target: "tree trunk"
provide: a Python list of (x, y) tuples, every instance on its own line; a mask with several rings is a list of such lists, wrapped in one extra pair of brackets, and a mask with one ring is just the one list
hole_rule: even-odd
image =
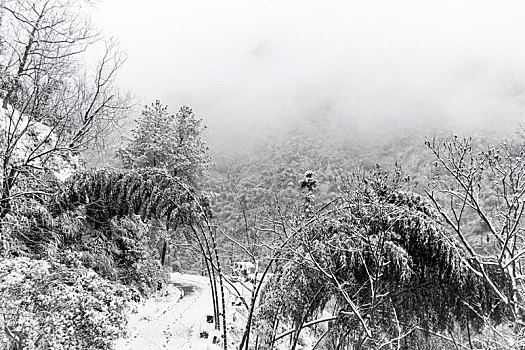
[(9, 171), (4, 171), (4, 179), (2, 183), (2, 187), (1, 192), (2, 192), (0, 202), (0, 218), (4, 218), (8, 214), (10, 213), (11, 209), (11, 191), (15, 183), (15, 180), (17, 176), (17, 171), (14, 167)]
[(165, 266), (166, 255), (167, 251), (167, 242), (168, 241), (164, 240), (163, 245), (161, 252), (161, 265), (164, 266)]

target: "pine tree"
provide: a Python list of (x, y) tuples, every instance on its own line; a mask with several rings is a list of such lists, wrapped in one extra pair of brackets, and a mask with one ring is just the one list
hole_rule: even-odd
[(197, 119), (190, 107), (183, 106), (176, 115), (176, 126), (178, 142), (177, 145), (177, 152), (175, 155), (175, 161), (172, 167), (177, 170), (179, 174), (189, 178), (189, 179), (202, 176), (203, 172), (212, 164), (210, 157), (206, 155), (208, 148), (205, 142), (200, 138), (200, 133), (206, 126), (201, 127), (202, 119)]
[(158, 100), (150, 106), (146, 106), (142, 112), (142, 116), (138, 121), (138, 127), (133, 130), (133, 139), (127, 148), (118, 151), (118, 155), (122, 160), (125, 168), (133, 169), (148, 168), (159, 168), (167, 170), (174, 175), (182, 177), (194, 184), (211, 164), (211, 159), (206, 153), (208, 149), (200, 134), (205, 127), (201, 125), (203, 119), (196, 118), (191, 108), (183, 106), (175, 116), (168, 113), (167, 106), (162, 105)]
[[(195, 189), (205, 170), (211, 165), (211, 159), (206, 153), (208, 149), (200, 134), (204, 128), (201, 124), (202, 120), (196, 118), (190, 107), (183, 106), (176, 115), (170, 115), (167, 107), (158, 100), (149, 106), (145, 106), (141, 117), (137, 122), (138, 126), (133, 131), (133, 139), (127, 148), (119, 150), (118, 154), (122, 160), (125, 168), (130, 169), (152, 169), (156, 171), (166, 171), (170, 174), (183, 179)], [(159, 250), (161, 264), (165, 266), (169, 253), (169, 243), (176, 231), (163, 229), (161, 224), (157, 222), (157, 229), (153, 226), (150, 233), (154, 248)]]

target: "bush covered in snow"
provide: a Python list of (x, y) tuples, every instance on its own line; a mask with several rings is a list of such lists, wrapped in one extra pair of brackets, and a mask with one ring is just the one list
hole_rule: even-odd
[(0, 348), (5, 349), (111, 349), (113, 341), (125, 333), (127, 322), (125, 313), (130, 296), (126, 288), (101, 278), (93, 271), (82, 267), (73, 255), (67, 265), (57, 263), (53, 261), (37, 260), (22, 258), (0, 259), (0, 314)]

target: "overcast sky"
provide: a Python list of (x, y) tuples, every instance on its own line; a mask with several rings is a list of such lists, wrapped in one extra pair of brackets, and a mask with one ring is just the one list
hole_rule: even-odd
[(151, 0), (145, 1), (103, 0), (93, 18), (103, 32), (116, 37), (128, 54), (128, 60), (121, 73), (121, 85), (143, 99), (142, 104), (159, 98), (175, 112), (180, 105), (189, 104), (215, 130), (226, 127), (253, 125), (261, 121), (270, 128), (281, 120), (323, 110), (372, 128), (405, 122), (416, 123), (429, 119), (494, 120), (520, 116), (524, 105), (521, 96), (525, 83), (525, 2), (521, 1), (403, 0), (367, 1), (275, 0)]

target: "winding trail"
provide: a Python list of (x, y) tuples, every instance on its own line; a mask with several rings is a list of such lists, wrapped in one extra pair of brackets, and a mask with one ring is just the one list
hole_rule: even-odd
[(214, 325), (206, 323), (206, 315), (213, 315), (210, 286), (206, 277), (180, 274), (171, 274), (172, 285), (167, 294), (149, 299), (137, 306), (137, 313), (130, 314), (129, 331), (129, 337), (117, 340), (115, 350), (163, 350), (206, 349), (211, 340), (199, 338), (200, 332), (205, 331), (211, 332)]

